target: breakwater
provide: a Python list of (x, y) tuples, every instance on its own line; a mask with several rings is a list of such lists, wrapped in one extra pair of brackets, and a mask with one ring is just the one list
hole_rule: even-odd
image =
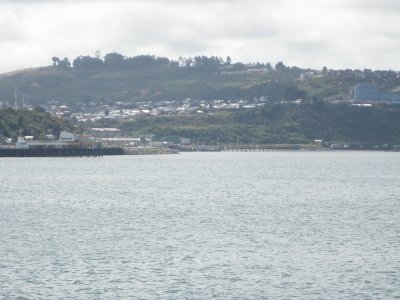
[(120, 147), (114, 147), (110, 148), (39, 148), (24, 149), (8, 148), (0, 148), (0, 157), (97, 157), (113, 155), (149, 155), (172, 154), (177, 154), (178, 152), (174, 150), (166, 148), (146, 147), (128, 147), (124, 148)]
[(151, 155), (170, 154), (178, 154), (178, 151), (177, 151), (173, 149), (166, 148), (152, 147), (127, 147), (122, 149), (125, 155)]
[(9, 148), (0, 149), (0, 157), (98, 157), (108, 155), (124, 155), (124, 152), (122, 148), (65, 148), (41, 148), (23, 149)]

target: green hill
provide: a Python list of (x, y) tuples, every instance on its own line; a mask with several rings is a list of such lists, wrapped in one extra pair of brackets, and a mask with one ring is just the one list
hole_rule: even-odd
[(14, 138), (18, 136), (20, 130), (22, 130), (21, 135), (27, 135), (34, 136), (36, 139), (45, 137), (45, 135), (50, 133), (58, 136), (61, 130), (73, 130), (73, 126), (69, 123), (61, 119), (54, 117), (47, 113), (39, 110), (34, 110), (30, 111), (25, 109), (16, 110), (11, 108), (0, 109), (0, 132), (4, 136)]
[(309, 102), (314, 102), (327, 97), (346, 95), (351, 87), (360, 82), (370, 82), (385, 90), (396, 90), (400, 85), (400, 78), (395, 71), (347, 70), (314, 70), (285, 66), (281, 61), (273, 67), (270, 63), (245, 64), (241, 63), (230, 64), (230, 59), (225, 61), (221, 58), (215, 57), (198, 56), (175, 61), (165, 58), (146, 55), (127, 57), (117, 53), (109, 53), (102, 58), (98, 57), (82, 56), (75, 58), (72, 65), (66, 57), (63, 61), (53, 57), (53, 66), (21, 70), (0, 75), (0, 102), (14, 103), (16, 90), (19, 104), (24, 94), (26, 103), (32, 105), (45, 104), (51, 100), (56, 100), (60, 103), (69, 105), (72, 109), (82, 103), (95, 103), (112, 104), (118, 101), (129, 103), (157, 100), (182, 100), (186, 98), (203, 99), (246, 99), (251, 100), (255, 97), (267, 97), (270, 102), (279, 102), (283, 100), (294, 100), (300, 98)]
[(275, 69), (268, 65), (260, 64), (247, 66), (241, 63), (230, 65), (214, 57), (198, 57), (186, 59), (185, 66), (167, 59), (150, 56), (141, 56), (130, 58), (123, 58), (118, 62), (107, 62), (107, 54), (103, 60), (89, 57), (79, 57), (74, 60), (74, 67), (59, 65), (21, 70), (0, 75), (0, 101), (14, 103), (16, 89), (19, 103), (23, 93), (26, 103), (33, 105), (44, 104), (51, 100), (57, 100), (72, 107), (82, 102), (113, 103), (117, 101), (132, 102), (158, 100), (182, 100), (186, 98), (205, 99), (228, 99), (267, 96), (271, 99), (282, 99), (287, 96), (294, 98), (301, 96), (307, 96), (305, 92), (297, 89), (296, 81), (304, 70), (296, 67), (290, 68), (281, 64), (279, 69)]
[(91, 101), (95, 102), (112, 103), (117, 101), (132, 102), (155, 100), (182, 100), (186, 98), (209, 99), (250, 97), (267, 95), (275, 97), (283, 96), (289, 88), (293, 88), (293, 84), (289, 82), (270, 83), (276, 74), (271, 73), (251, 74), (223, 74), (206, 70), (196, 70), (170, 67), (112, 71), (113, 70), (89, 71), (70, 69), (65, 70), (49, 67), (0, 75), (0, 101), (6, 101), (13, 105), (15, 88), (17, 86), (20, 100), (23, 92), (25, 96), (25, 101), (30, 104), (44, 104), (53, 99), (72, 106), (77, 103)]

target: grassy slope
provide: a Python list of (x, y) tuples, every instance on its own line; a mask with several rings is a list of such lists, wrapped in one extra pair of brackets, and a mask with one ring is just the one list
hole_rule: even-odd
[(169, 67), (159, 68), (137, 69), (114, 71), (110, 70), (94, 71), (85, 71), (72, 69), (64, 70), (49, 67), (18, 71), (0, 75), (0, 101), (14, 102), (14, 88), (18, 85), (20, 100), (23, 92), (27, 102), (33, 104), (41, 104), (53, 99), (69, 104), (85, 101), (131, 101), (158, 100), (181, 100), (188, 97), (195, 98), (215, 99), (225, 97), (246, 97), (250, 92), (250, 96), (263, 96), (257, 92), (253, 92), (255, 86), (261, 85), (261, 92), (268, 93), (271, 83), (265, 88), (265, 83), (277, 80), (293, 82), (298, 76), (300, 70), (292, 72), (277, 72), (246, 74), (226, 74), (222, 72), (211, 72), (211, 71)]

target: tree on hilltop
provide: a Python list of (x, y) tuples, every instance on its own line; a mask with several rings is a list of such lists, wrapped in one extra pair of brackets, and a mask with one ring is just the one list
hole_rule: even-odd
[(275, 70), (279, 71), (283, 71), (283, 70), (287, 69), (287, 68), (282, 61), (279, 61), (279, 62), (275, 64)]
[(53, 58), (52, 56), (53, 66), (58, 66), (58, 64), (60, 61), (60, 59), (59, 58), (54, 56)]
[(124, 67), (125, 58), (126, 57), (116, 52), (111, 52), (113, 53), (109, 53), (104, 56), (104, 63), (105, 67), (107, 67), (111, 69), (120, 69)]
[(104, 62), (98, 57), (83, 56), (79, 56), (73, 60), (73, 67), (77, 69), (88, 69), (90, 70), (99, 69), (103, 67), (104, 67)]
[(59, 61), (58, 66), (60, 68), (70, 68), (71, 66), (71, 64), (68, 58), (66, 56), (64, 59)]
[(62, 60), (61, 61), (58, 57), (54, 56), (53, 58), (52, 56), (53, 66), (60, 68), (67, 68), (71, 67), (71, 64), (68, 58), (66, 57)]

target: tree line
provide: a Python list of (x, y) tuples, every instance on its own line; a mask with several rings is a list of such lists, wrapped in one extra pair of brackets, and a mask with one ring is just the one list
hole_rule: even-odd
[(54, 56), (52, 59), (53, 66), (62, 69), (67, 69), (72, 67), (76, 69), (96, 70), (99, 69), (114, 69), (118, 70), (123, 69), (146, 68), (151, 67), (181, 67), (204, 68), (210, 68), (232, 63), (229, 55), (225, 61), (222, 57), (212, 56), (197, 56), (186, 58), (181, 57), (177, 60), (172, 60), (166, 57), (159, 57), (152, 55), (140, 55), (131, 57), (115, 52), (108, 53), (102, 57), (98, 51), (94, 56), (87, 55), (85, 56), (82, 55), (75, 58), (71, 63), (67, 57), (63, 59)]
[[(126, 56), (116, 52), (107, 53), (103, 57), (98, 50), (94, 56), (86, 55), (81, 55), (72, 60), (72, 64), (66, 56), (64, 59), (55, 56), (51, 58), (53, 66), (62, 69), (75, 68), (73, 69), (88, 70), (112, 69), (116, 70), (127, 69), (135, 69), (155, 67), (163, 67), (190, 68), (214, 70), (222, 66), (230, 66), (235, 69), (245, 68), (245, 64), (240, 62), (234, 63), (229, 55), (225, 59), (219, 56), (211, 56), (201, 55), (190, 57), (179, 57), (177, 61), (166, 57), (161, 57), (149, 54), (133, 56)], [(263, 67), (269, 70), (284, 70), (288, 68), (280, 61), (273, 66), (269, 63), (256, 63), (255, 66), (259, 67)]]

